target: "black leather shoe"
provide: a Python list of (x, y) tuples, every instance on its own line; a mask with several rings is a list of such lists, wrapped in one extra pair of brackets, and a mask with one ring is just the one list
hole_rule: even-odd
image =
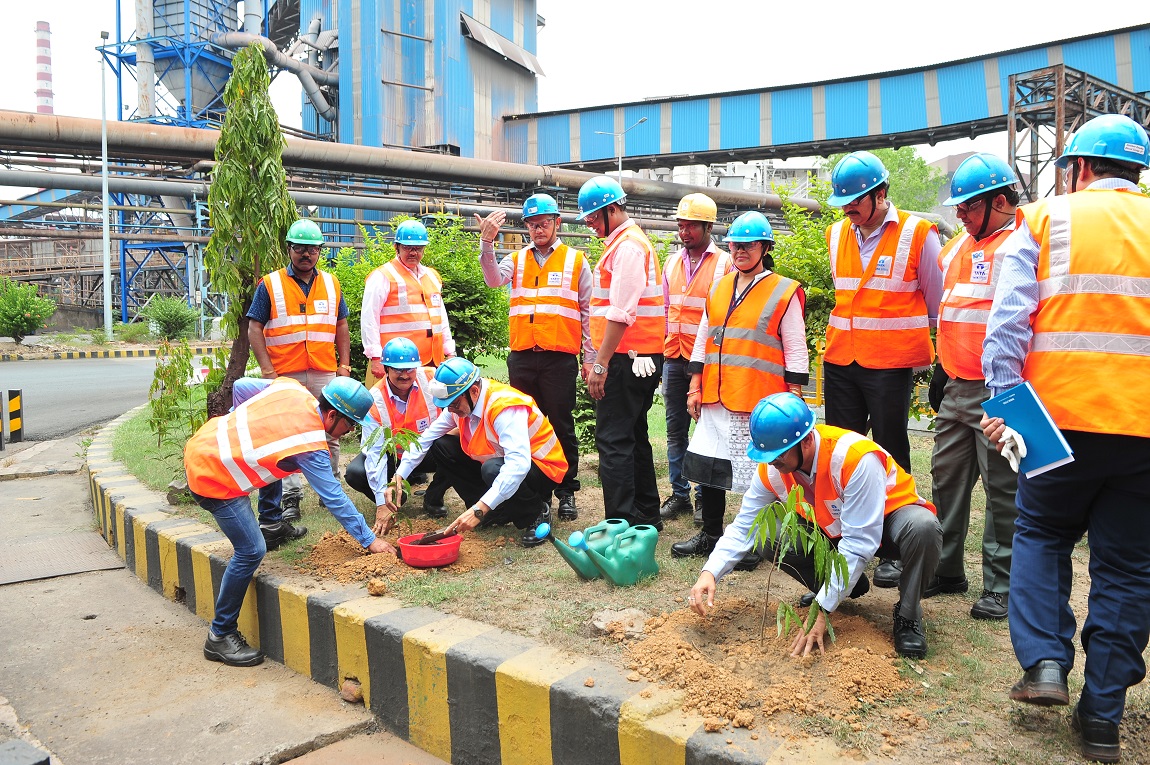
[(206, 659), (227, 664), (231, 666), (240, 666), (244, 667), (259, 665), (264, 659), (264, 655), (257, 649), (250, 647), (238, 632), (233, 632), (218, 638), (209, 631), (209, 636), (204, 646), (204, 655)]
[(672, 519), (681, 513), (691, 511), (691, 502), (689, 497), (673, 494), (662, 503), (659, 514), (662, 519), (667, 520)]
[(925, 658), (927, 651), (927, 644), (921, 620), (911, 620), (901, 617), (900, 612), (901, 602), (895, 602), (893, 616), (893, 639), (896, 652), (901, 656), (912, 658)]
[(542, 510), (531, 526), (525, 529), (520, 541), (521, 545), (526, 548), (531, 548), (542, 544), (547, 541), (546, 536), (542, 537), (537, 536), (535, 532), (538, 526), (545, 523), (550, 526), (552, 523), (552, 517), (549, 504), (542, 502)]
[(697, 527), (701, 527), (703, 524), (702, 500), (700, 495), (696, 494), (694, 500), (693, 522)]
[(1008, 593), (995, 593), (984, 589), (980, 598), (972, 607), (970, 613), (973, 618), (987, 620), (1001, 620), (1008, 617)]
[(739, 571), (753, 571), (759, 566), (763, 559), (761, 554), (753, 550), (744, 555), (742, 559), (734, 566), (734, 570)]
[(1067, 680), (1067, 673), (1055, 660), (1041, 660), (1025, 671), (1024, 676), (1010, 689), (1009, 696), (1012, 700), (1042, 706), (1069, 705), (1069, 694)]
[(968, 592), (969, 584), (965, 576), (955, 577), (949, 577), (936, 575), (929, 582), (923, 593), (923, 598), (929, 598), (939, 594), (959, 594)]
[(283, 502), (282, 509), (281, 519), (287, 521), (297, 521), (301, 519), (301, 511), (299, 505), (299, 499), (290, 499)]
[(1120, 761), (1121, 749), (1119, 731), (1119, 726), (1115, 723), (1103, 719), (1080, 715), (1079, 709), (1076, 704), (1071, 720), (1071, 727), (1081, 734), (1083, 757), (1088, 760), (1108, 763)]
[(678, 558), (687, 557), (707, 557), (714, 549), (721, 536), (712, 536), (703, 531), (699, 531), (694, 537), (683, 542), (672, 544), (671, 549), (672, 557)]
[(557, 494), (558, 504), (558, 508), (557, 513), (559, 520), (569, 521), (577, 519), (578, 513), (573, 494), (567, 493)]
[(264, 538), (267, 550), (274, 550), (285, 542), (301, 538), (307, 534), (307, 528), (303, 526), (294, 526), (286, 519), (273, 524), (260, 524), (260, 531)]
[(902, 565), (901, 561), (892, 559), (880, 559), (879, 563), (876, 568), (873, 575), (874, 585), (881, 588), (894, 588), (898, 587), (901, 579), (902, 569)]
[[(870, 589), (870, 582), (865, 572), (856, 583), (849, 596), (850, 599), (856, 599), (868, 593)], [(800, 607), (808, 607), (815, 601), (815, 594), (809, 592), (800, 597), (799, 602)]]
[(423, 506), (423, 511), (425, 515), (431, 518), (443, 518), (447, 516), (447, 510), (444, 504), (436, 504), (427, 502), (426, 497)]

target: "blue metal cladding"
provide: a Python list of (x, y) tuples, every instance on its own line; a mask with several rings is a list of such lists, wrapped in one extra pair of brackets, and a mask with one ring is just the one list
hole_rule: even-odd
[(756, 146), (760, 143), (760, 97), (757, 93), (744, 95), (724, 97), (720, 99), (720, 148), (740, 148)]
[[(624, 137), (625, 146), (623, 151), (627, 155), (654, 155), (660, 153), (660, 108), (658, 104), (643, 104), (624, 108), (624, 124), (622, 129), (633, 128), (627, 131)], [(647, 123), (637, 124), (642, 117), (647, 117)]]
[(511, 41), (515, 42), (514, 24), (516, 0), (490, 0), (490, 27), (496, 32)]
[(880, 86), (882, 109), (882, 132), (886, 134), (912, 131), (927, 128), (924, 76), (922, 72), (908, 74), (882, 78)]
[(1150, 29), (1143, 29), (1129, 33), (1133, 73), (1133, 91), (1140, 93), (1150, 92)]
[(813, 96), (812, 89), (808, 87), (771, 92), (771, 106), (772, 144), (780, 144), (808, 142), (813, 140)]
[[(439, 135), (442, 131), (434, 115), (426, 115), (425, 92), (416, 88), (403, 87), (402, 92), (403, 109), (406, 119), (400, 139), (403, 145), (417, 145), (416, 123), (431, 119), (433, 128), (427, 132), (433, 143), (438, 142)], [(402, 37), (399, 40), (402, 61), (400, 82), (424, 85), (430, 77), (426, 67), (426, 42)], [(421, 37), (433, 37), (433, 59), (437, 62), (442, 62), (439, 46), (443, 44), (442, 34), (432, 34), (432, 30), (427, 28), (425, 2), (400, 2), (400, 32)], [(441, 18), (438, 3), (435, 8), (437, 20)], [(441, 108), (437, 98), (436, 112)]]
[(937, 72), (937, 77), (941, 123), (946, 124), (988, 118), (985, 66), (982, 60), (952, 66), (939, 68)]
[(1048, 66), (1049, 62), (1046, 48), (1041, 48), (998, 56), (998, 67), (1002, 99), (1002, 114), (1008, 113), (1010, 97), (1009, 75), (1035, 70)]
[[(340, 101), (340, 118), (338, 126), (338, 140), (343, 143), (355, 143), (354, 122), (357, 96), (353, 81), (353, 67), (342, 65), (339, 69), (339, 91), (343, 96)], [(349, 62), (355, 54), (355, 47), (348, 22), (349, 31), (339, 37), (339, 60)], [(338, 18), (350, 20), (352, 16), (352, 0), (338, 0)], [(301, 26), (304, 22), (304, 16), (301, 9)]]
[(1062, 58), (1065, 65), (1091, 74), (1110, 83), (1117, 83), (1117, 67), (1115, 55), (1115, 39), (1112, 34), (1105, 37), (1068, 42), (1062, 45)]
[[(536, 0), (522, 0), (524, 7), (524, 32), (523, 47), (533, 54), (537, 55), (537, 18), (538, 14)], [(535, 107), (531, 106), (531, 111), (534, 111)]]
[[(537, 131), (538, 137), (538, 164), (558, 164), (571, 162), (570, 120), (569, 116), (565, 114), (539, 118)], [(512, 121), (504, 124), (510, 125), (527, 124), (526, 121)]]
[[(503, 124), (503, 136), (505, 147), (506, 161), (514, 162), (523, 164), (534, 163), (528, 155), (528, 121), (508, 121)], [(564, 162), (568, 160), (551, 160), (555, 162)]]
[(824, 87), (825, 121), (825, 136), (829, 139), (866, 135), (868, 131), (868, 82), (864, 80), (831, 84)]
[(360, 31), (359, 52), (362, 57), (361, 66), (362, 99), (360, 116), (361, 120), (361, 143), (366, 146), (381, 146), (383, 142), (383, 87), (380, 76), (382, 70), (381, 51), (381, 21), (378, 3), (371, 0), (360, 0), (360, 14), (359, 25)]
[[(610, 133), (615, 133), (613, 109), (602, 109), (584, 112), (580, 114), (580, 160), (589, 160), (611, 158), (616, 156), (614, 138)], [(605, 135), (599, 134), (595, 131), (609, 134)]]
[(681, 152), (704, 151), (709, 148), (709, 102), (704, 99), (691, 99), (693, 100), (671, 102), (671, 151), (675, 153)]

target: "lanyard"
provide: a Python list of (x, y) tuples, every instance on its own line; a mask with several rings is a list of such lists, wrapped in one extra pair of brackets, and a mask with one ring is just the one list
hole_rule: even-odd
[(715, 337), (715, 344), (721, 347), (726, 327), (734, 310), (742, 303), (752, 288), (763, 281), (768, 272), (764, 271), (762, 274), (758, 275), (739, 293), (733, 289), (730, 303), (722, 326), (716, 330)]

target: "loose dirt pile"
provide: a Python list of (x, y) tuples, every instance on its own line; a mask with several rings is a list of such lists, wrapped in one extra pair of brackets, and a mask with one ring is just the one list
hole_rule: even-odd
[[(850, 724), (859, 719), (850, 713), (861, 705), (892, 698), (909, 686), (900, 676), (890, 637), (863, 618), (839, 614), (833, 618), (837, 641), (829, 646), (825, 655), (796, 659), (789, 657), (790, 639), (777, 637), (773, 617), (767, 627), (766, 639), (759, 643), (762, 607), (737, 598), (723, 603), (705, 620), (685, 608), (647, 620), (645, 636), (629, 644), (631, 681), (647, 680), (685, 693), (683, 710), (705, 716), (708, 730), (717, 730), (729, 725), (748, 728), (782, 711), (803, 715), (821, 715)], [(904, 721), (917, 728), (919, 719)]]

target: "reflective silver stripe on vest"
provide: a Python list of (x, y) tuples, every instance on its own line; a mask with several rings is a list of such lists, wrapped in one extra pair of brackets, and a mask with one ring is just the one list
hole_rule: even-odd
[(1070, 267), (1071, 243), (1070, 202), (1069, 195), (1052, 197), (1046, 201), (1050, 227), (1049, 236), (1049, 265), (1048, 278), (1056, 278), (1068, 276)]
[(1121, 276), (1105, 274), (1073, 274), (1060, 277), (1054, 277), (1043, 280), (1039, 283), (1040, 301), (1058, 294), (1101, 294), (1140, 298), (1150, 297), (1150, 278)]
[(955, 323), (964, 323), (984, 325), (987, 323), (990, 313), (990, 309), (957, 308), (943, 305), (939, 318), (940, 320)]
[(849, 480), (849, 476), (843, 478), (842, 473), (847, 455), (851, 447), (861, 441), (865, 440), (863, 436), (853, 432), (845, 432), (838, 440), (832, 453), (830, 463), (830, 477), (838, 498), (842, 498), (845, 490), (845, 485)]
[(853, 328), (861, 330), (878, 330), (907, 329), (928, 328), (929, 324), (927, 315), (920, 316), (882, 318), (870, 317), (852, 317)]
[(782, 350), (783, 346), (780, 338), (770, 334), (762, 329), (758, 328), (726, 327), (712, 327), (709, 331), (710, 339), (717, 342), (720, 332), (724, 341), (728, 339), (748, 340), (777, 350)]
[(245, 464), (255, 472), (261, 480), (269, 483), (275, 480), (275, 476), (260, 464), (253, 456), (255, 450), (248, 423), (248, 411), (247, 407), (242, 406), (235, 410), (235, 425), (241, 454)]
[(963, 232), (955, 242), (951, 249), (944, 256), (940, 263), (941, 271), (944, 279), (952, 262), (956, 256), (962, 249), (965, 245), (965, 243), (970, 237), (969, 233)]
[[(981, 284), (959, 283), (947, 292), (947, 296), (959, 298), (982, 299), (993, 299), (998, 275), (1001, 269), (999, 268), (993, 268), (993, 273), (990, 284), (985, 285)], [(943, 302), (948, 298), (944, 297)]]
[(851, 328), (851, 322), (849, 318), (836, 315), (832, 313), (829, 317), (828, 322), (828, 326), (838, 329), (849, 331)]
[[(839, 283), (837, 273), (837, 254), (840, 243), (844, 235), (843, 227), (849, 225), (849, 221), (845, 218), (833, 224), (832, 224), (828, 238), (829, 241), (831, 274), (837, 290)], [(849, 289), (857, 289), (857, 280), (853, 280), (856, 286)]]
[(220, 417), (217, 422), (217, 430), (216, 435), (217, 449), (223, 466), (241, 491), (250, 491), (254, 486), (242, 471), (232, 457), (232, 448), (228, 434), (227, 417)]
[(377, 386), (373, 386), (369, 391), (375, 403), (376, 409), (379, 414), (380, 420), (381, 427), (391, 427), (390, 414), (385, 398), (385, 394)]
[(272, 287), (272, 299), (276, 308), (276, 317), (287, 317), (286, 301), (280, 271), (276, 271), (271, 274), (269, 279)]
[[(894, 264), (891, 275), (891, 281), (905, 281), (910, 258), (912, 242), (920, 219), (914, 216), (909, 216), (902, 227), (896, 248)], [(917, 278), (913, 282), (917, 289)]]
[(761, 358), (757, 357), (714, 352), (706, 354), (704, 363), (708, 365), (716, 365), (720, 364), (724, 367), (733, 367), (748, 368), (782, 377), (785, 371), (784, 367)]
[(1112, 333), (1094, 333), (1036, 332), (1033, 338), (1031, 352), (1097, 352), (1111, 354), (1143, 356), (1150, 356), (1150, 337), (1142, 335), (1128, 335)]
[(854, 291), (858, 289), (861, 280), (857, 278), (837, 277), (834, 280), (834, 288), (837, 290)]

